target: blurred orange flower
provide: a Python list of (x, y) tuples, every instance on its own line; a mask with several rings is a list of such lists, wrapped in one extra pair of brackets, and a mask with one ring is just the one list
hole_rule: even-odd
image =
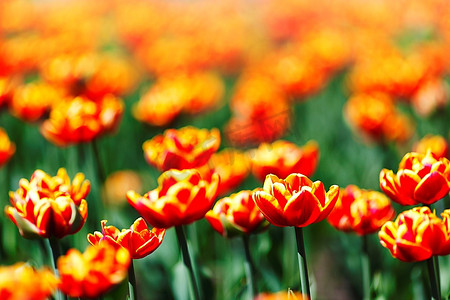
[(130, 170), (121, 170), (113, 173), (108, 176), (105, 181), (102, 191), (103, 200), (110, 205), (120, 205), (127, 202), (126, 197), (126, 193), (130, 190), (141, 192), (143, 183), (141, 177), (137, 172)]
[(199, 172), (195, 169), (173, 170), (165, 171), (158, 179), (159, 185), (157, 189), (148, 192), (142, 196), (130, 190), (127, 194), (128, 203), (135, 208), (146, 221), (155, 227), (162, 228), (167, 228), (191, 223), (202, 218), (212, 206), (217, 195), (217, 191), (220, 179), (217, 174), (213, 175), (210, 183), (202, 179)]
[(45, 82), (34, 82), (20, 86), (15, 89), (10, 101), (9, 107), (11, 114), (25, 121), (32, 122), (39, 120), (49, 111), (53, 103), (56, 103), (63, 98), (63, 94), (61, 90)]
[(429, 148), (433, 155), (437, 158), (441, 158), (443, 157), (448, 158), (448, 144), (445, 138), (439, 135), (427, 135), (413, 145), (413, 151), (419, 153), (426, 154)]
[(126, 249), (113, 245), (107, 242), (94, 246), (90, 246), (82, 253), (75, 249), (70, 249), (66, 255), (60, 257), (57, 262), (57, 266), (61, 281), (59, 288), (63, 293), (71, 297), (78, 297), (95, 298), (99, 297), (126, 278), (129, 265), (131, 260), (130, 255)]
[(224, 237), (233, 237), (237, 235), (255, 233), (266, 228), (269, 224), (265, 219), (263, 215), (255, 204), (252, 197), (253, 191), (248, 190), (244, 190), (224, 198), (217, 201), (212, 210), (208, 211), (205, 217), (213, 228)]
[(449, 96), (448, 87), (444, 80), (440, 78), (431, 78), (421, 84), (415, 92), (411, 99), (411, 102), (416, 112), (420, 115), (424, 117), (428, 116), (432, 113), (438, 108), (443, 109), (448, 103)]
[(319, 157), (319, 149), (318, 144), (314, 141), (310, 141), (301, 148), (294, 143), (282, 140), (278, 140), (271, 144), (263, 143), (255, 150), (249, 153), (252, 161), (252, 172), (260, 181), (264, 181), (264, 180), (268, 174), (274, 174), (280, 178), (285, 178), (292, 173), (300, 173), (308, 177), (312, 176), (316, 169)]
[(16, 148), (14, 143), (10, 141), (9, 137), (4, 129), (0, 127), (0, 167), (4, 165), (12, 156), (15, 152)]
[(18, 79), (16, 78), (5, 76), (1, 76), (0, 74), (0, 111), (4, 106), (8, 105), (13, 92), (13, 91), (18, 84)]
[(129, 229), (124, 229), (121, 231), (113, 226), (106, 226), (107, 220), (101, 220), (102, 232), (95, 231), (94, 234), (88, 234), (87, 239), (91, 245), (96, 245), (105, 240), (106, 240), (114, 244), (115, 243), (128, 250), (132, 259), (139, 259), (148, 255), (157, 249), (161, 244), (165, 234), (165, 229), (154, 228), (150, 231), (144, 219), (138, 218), (131, 226)]
[(253, 70), (242, 75), (238, 82), (233, 96), (230, 105), (233, 114), (226, 126), (225, 133), (232, 144), (242, 146), (257, 145), (263, 142), (271, 142), (283, 136), (290, 126), (291, 110), (288, 99), (279, 86), (268, 76), (263, 74), (259, 70), (253, 71)]
[(54, 106), (51, 111), (49, 119), (44, 121), (40, 128), (42, 135), (48, 140), (61, 147), (84, 142), (89, 142), (100, 135), (113, 130), (117, 127), (124, 110), (123, 102), (119, 99), (111, 95), (107, 95), (99, 101), (92, 101), (83, 97), (77, 97), (70, 101), (64, 101)]
[(415, 205), (420, 203), (429, 205), (439, 200), (447, 195), (450, 190), (450, 163), (448, 159), (444, 158), (435, 158), (429, 149), (426, 154), (412, 152), (405, 155), (400, 163), (397, 174), (394, 174), (392, 170), (383, 169), (380, 173), (380, 187), (392, 200), (402, 205)]
[(220, 134), (219, 130), (214, 128), (210, 130), (206, 129), (198, 129), (192, 126), (188, 126), (180, 129), (168, 129), (162, 135), (158, 135), (143, 143), (143, 148), (145, 157), (148, 163), (163, 171), (171, 169), (188, 169), (202, 166), (209, 160), (212, 154), (216, 152), (220, 144)]
[[(419, 261), (425, 260), (435, 255), (446, 255), (450, 254), (449, 232), (443, 221), (436, 216), (428, 207), (417, 207), (400, 213), (394, 222), (390, 221), (384, 224), (379, 233), (380, 243), (388, 249), (393, 257), (406, 262)], [(449, 210), (446, 210), (447, 217)]]
[(359, 189), (356, 185), (350, 185), (340, 192), (340, 196), (334, 208), (329, 214), (327, 219), (330, 224), (337, 229), (348, 232), (353, 231), (360, 235), (364, 235), (373, 233), (379, 230), (384, 224), (395, 216), (395, 212), (390, 203), (389, 199), (383, 194), (376, 191)]
[(157, 126), (166, 126), (176, 118), (181, 112), (183, 108), (183, 103), (180, 102), (181, 97), (179, 95), (180, 91), (172, 86), (162, 86), (157, 83), (147, 91), (133, 107), (132, 110), (133, 115), (138, 121), (148, 123), (146, 124)]
[(309, 297), (299, 292), (295, 292), (291, 290), (287, 291), (282, 291), (274, 293), (261, 293), (256, 296), (254, 300), (307, 300), (310, 298)]
[(7, 300), (21, 300), (25, 299), (30, 300), (42, 300), (47, 299), (56, 291), (59, 281), (49, 269), (45, 268), (38, 270), (35, 269), (31, 266), (25, 263), (20, 262), (10, 266), (0, 266), (0, 299)]
[(347, 102), (344, 109), (344, 114), (347, 120), (353, 127), (364, 135), (373, 140), (382, 142), (391, 141), (403, 142), (410, 138), (413, 133), (411, 120), (404, 115), (400, 114), (396, 109), (393, 99), (384, 94), (376, 94), (372, 95), (366, 94), (358, 94), (351, 97)]
[(204, 178), (209, 181), (214, 173), (218, 173), (220, 180), (218, 191), (218, 195), (223, 195), (236, 188), (243, 182), (250, 172), (251, 162), (247, 155), (243, 152), (236, 149), (228, 148), (213, 154), (207, 164), (199, 168), (198, 169)]
[(256, 204), (269, 222), (274, 225), (282, 227), (287, 226), (303, 227), (320, 221), (326, 218), (334, 206), (339, 197), (339, 187), (336, 185), (331, 186), (328, 192), (326, 192), (323, 183), (319, 181), (312, 182), (309, 178), (301, 174), (294, 173), (289, 175), (285, 180), (279, 179), (276, 175), (270, 174), (266, 176), (263, 191), (257, 191), (253, 194), (253, 198)]
[(23, 178), (19, 181), (19, 189), (15, 192), (10, 192), (10, 201), (13, 206), (6, 206), (5, 211), (8, 216), (19, 229), (21, 235), (27, 238), (47, 238), (52, 237), (61, 238), (67, 235), (76, 233), (80, 230), (86, 221), (88, 210), (85, 198), (89, 192), (90, 186), (89, 181), (85, 180), (83, 173), (78, 173), (74, 178), (72, 184), (64, 168), (60, 168), (56, 176), (52, 177), (46, 173), (40, 170), (36, 170), (33, 174), (30, 181)]

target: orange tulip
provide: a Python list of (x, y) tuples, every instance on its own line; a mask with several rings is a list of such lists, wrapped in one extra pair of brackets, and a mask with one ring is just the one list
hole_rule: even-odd
[(100, 135), (107, 132), (114, 130), (121, 118), (124, 108), (122, 101), (114, 96), (108, 95), (98, 101), (92, 101), (83, 97), (77, 97), (70, 101), (64, 101), (54, 106), (50, 113), (50, 118), (42, 123), (40, 130), (43, 136), (53, 143), (59, 146), (64, 146), (84, 142), (89, 142)]
[(450, 209), (446, 209), (441, 215), (443, 219), (443, 223), (446, 233), (446, 240), (445, 245), (442, 249), (442, 251), (438, 251), (437, 254), (438, 255), (442, 255), (444, 256), (450, 254)]
[(130, 255), (126, 249), (113, 245), (107, 242), (98, 245), (88, 247), (83, 254), (75, 249), (70, 249), (66, 255), (60, 257), (57, 262), (57, 266), (61, 281), (59, 288), (63, 293), (71, 297), (77, 297), (96, 298), (102, 295), (126, 278), (129, 265), (131, 260)]
[(147, 162), (162, 171), (166, 171), (170, 169), (188, 169), (198, 167), (204, 165), (210, 158), (212, 154), (216, 152), (220, 144), (220, 133), (218, 129), (198, 129), (192, 126), (188, 126), (180, 129), (169, 129), (165, 131), (163, 135), (158, 135), (150, 140), (146, 141), (143, 145), (144, 154)]
[(446, 157), (447, 158), (449, 157), (448, 152), (448, 144), (445, 138), (439, 135), (427, 135), (424, 137), (416, 143), (414, 144), (413, 151), (416, 152), (426, 154), (428, 150), (429, 148), (431, 152), (436, 158)]
[(405, 155), (400, 163), (397, 175), (390, 170), (384, 169), (380, 172), (380, 185), (382, 190), (394, 201), (402, 205), (415, 205), (420, 203), (428, 205), (433, 203), (439, 200), (448, 194), (450, 190), (450, 163), (448, 159), (444, 158), (436, 159), (429, 150), (427, 154), (423, 154), (412, 152)]
[(388, 249), (393, 257), (406, 262), (419, 261), (425, 260), (435, 255), (445, 255), (450, 254), (449, 239), (449, 232), (444, 223), (427, 207), (416, 207), (412, 209), (402, 212), (394, 222), (390, 221), (383, 225), (379, 233), (380, 243)]
[(3, 128), (0, 127), (0, 167), (4, 165), (12, 156), (15, 152), (16, 148), (15, 149), (15, 144), (11, 142), (6, 132)]
[(288, 291), (282, 291), (274, 293), (262, 293), (257, 295), (254, 300), (307, 300), (310, 298), (306, 295), (302, 295), (302, 293), (290, 290)]
[(25, 299), (30, 300), (41, 300), (48, 299), (56, 289), (58, 285), (58, 280), (55, 276), (49, 269), (45, 268), (38, 270), (36, 270), (30, 265), (21, 262), (10, 266), (0, 266), (0, 299), (7, 300), (21, 300)]
[(138, 192), (142, 192), (142, 186), (143, 184), (141, 176), (138, 172), (131, 170), (121, 170), (113, 173), (108, 176), (105, 181), (104, 185), (102, 189), (102, 198), (105, 203), (109, 205), (114, 205), (119, 206), (127, 202), (126, 195), (129, 190), (133, 190)]
[(165, 229), (154, 228), (150, 231), (147, 224), (142, 218), (138, 218), (131, 226), (129, 229), (124, 229), (121, 231), (113, 226), (105, 226), (107, 222), (106, 220), (101, 220), (102, 232), (97, 231), (92, 234), (88, 234), (87, 239), (91, 245), (96, 245), (105, 240), (118, 244), (129, 251), (132, 259), (137, 259), (145, 257), (157, 249), (161, 244), (165, 234)]
[(199, 171), (205, 179), (209, 180), (214, 173), (218, 174), (220, 178), (220, 182), (218, 190), (218, 195), (223, 195), (239, 186), (245, 179), (248, 175), (250, 170), (250, 161), (245, 153), (235, 149), (228, 148), (212, 155), (208, 163), (202, 167), (198, 168)]
[(349, 185), (340, 194), (340, 196), (334, 208), (329, 214), (327, 219), (330, 224), (339, 230), (346, 231), (353, 231), (360, 235), (364, 235), (373, 233), (377, 231), (382, 227), (384, 223), (394, 218), (395, 212), (390, 203), (389, 199), (383, 194), (376, 191), (359, 189), (357, 186)]
[(159, 187), (141, 196), (133, 191), (128, 191), (127, 196), (128, 202), (137, 210), (146, 221), (155, 227), (162, 228), (167, 228), (191, 223), (204, 217), (207, 212), (211, 207), (217, 195), (217, 191), (220, 180), (218, 174), (213, 175), (210, 183), (202, 179), (199, 172), (194, 169), (187, 169), (183, 170), (170, 170), (163, 173), (158, 179)]
[(326, 192), (323, 183), (319, 181), (312, 182), (309, 178), (301, 174), (295, 173), (290, 175), (284, 180), (279, 178), (275, 175), (271, 174), (267, 175), (264, 184), (264, 190), (253, 193), (253, 198), (256, 204), (268, 221), (274, 225), (282, 227), (287, 226), (303, 227), (320, 221), (326, 218), (334, 206), (339, 196), (339, 187), (336, 185), (331, 186), (328, 192)]
[(299, 147), (295, 144), (284, 140), (279, 140), (271, 144), (263, 143), (254, 151), (250, 153), (252, 161), (252, 172), (259, 180), (263, 181), (268, 174), (274, 174), (283, 179), (292, 173), (300, 173), (308, 177), (313, 174), (317, 166), (319, 155), (319, 149), (318, 144), (314, 141), (309, 141), (304, 147)]
[(86, 220), (88, 211), (85, 198), (90, 188), (90, 182), (84, 179), (84, 175), (80, 173), (75, 176), (72, 185), (65, 169), (60, 169), (56, 177), (52, 177), (40, 170), (36, 170), (33, 174), (30, 181), (24, 178), (19, 181), (19, 189), (15, 192), (10, 192), (10, 201), (13, 206), (6, 206), (5, 211), (8, 216), (19, 229), (21, 235), (27, 238), (35, 238), (39, 237), (46, 238), (52, 237), (61, 238), (67, 235), (76, 233), (81, 229)]
[(346, 103), (344, 113), (347, 120), (353, 127), (364, 135), (373, 140), (382, 141), (397, 141), (401, 142), (406, 140), (413, 134), (411, 122), (406, 116), (399, 113), (396, 108), (393, 100), (388, 94), (358, 94), (351, 97)]
[(205, 217), (213, 228), (215, 230), (225, 237), (232, 237), (241, 234), (249, 234), (260, 231), (266, 228), (268, 224), (263, 215), (255, 204), (252, 198), (252, 191), (244, 190), (227, 197), (223, 198), (217, 201), (212, 210), (208, 211)]
[(50, 110), (52, 104), (60, 100), (63, 96), (62, 91), (47, 83), (43, 82), (33, 82), (16, 88), (10, 101), (9, 106), (12, 115), (25, 121), (32, 122), (39, 120)]

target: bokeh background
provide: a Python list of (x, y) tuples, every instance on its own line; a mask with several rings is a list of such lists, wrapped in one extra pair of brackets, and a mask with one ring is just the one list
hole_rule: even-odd
[[(90, 207), (97, 207), (98, 217), (91, 214), (80, 232), (62, 240), (64, 250), (73, 247), (83, 250), (88, 245), (86, 234), (100, 229), (100, 217), (119, 228), (128, 228), (139, 214), (126, 203), (124, 193), (130, 188), (144, 193), (156, 187), (159, 171), (147, 164), (142, 151), (142, 143), (167, 129), (190, 125), (201, 128), (219, 128), (222, 135), (221, 149), (232, 147), (245, 151), (253, 149), (261, 143), (284, 139), (300, 145), (314, 139), (320, 147), (319, 165), (312, 179), (324, 182), (325, 186), (355, 184), (362, 188), (379, 190), (379, 173), (382, 168), (396, 170), (401, 157), (427, 134), (440, 135), (449, 140), (450, 109), (448, 94), (450, 63), (450, 6), (446, 0), (418, 1), (343, 1), (266, 0), (260, 1), (160, 1), (156, 0), (104, 1), (53, 1), (1, 0), (0, 8), (0, 124), (16, 147), (15, 155), (0, 169), (0, 200), (4, 207), (9, 203), (8, 192), (17, 189), (20, 178), (29, 178), (36, 168), (55, 175), (59, 167), (66, 167), (71, 178), (76, 172), (83, 172), (93, 185), (87, 201)], [(310, 267), (313, 294), (316, 299), (358, 299), (362, 298), (360, 262), (361, 242), (359, 236), (339, 232), (324, 221), (305, 229), (306, 249)], [(239, 299), (247, 296), (241, 240), (225, 239), (211, 229), (205, 219), (188, 226), (188, 236), (195, 256), (202, 289), (209, 299)], [(299, 278), (293, 229), (271, 226), (267, 231), (251, 237), (251, 250), (257, 266), (258, 291), (299, 290)], [(52, 112), (62, 102), (66, 103), (80, 95), (99, 104), (107, 97), (115, 97), (124, 107), (115, 129), (102, 131), (95, 139), (95, 143), (57, 138), (47, 133), (44, 124), (57, 121)], [(188, 294), (174, 230), (168, 230), (162, 245), (154, 254), (134, 262), (140, 299), (186, 299)], [(406, 263), (393, 259), (374, 234), (368, 238), (373, 276), (372, 293), (377, 299), (426, 299), (430, 296), (422, 263)], [(22, 238), (14, 224), (1, 214), (0, 264), (8, 265), (25, 260), (36, 266), (46, 263), (45, 253), (38, 242)], [(442, 290), (446, 296), (450, 293), (450, 257), (440, 257)], [(250, 174), (236, 190), (259, 188), (263, 184)], [(125, 299), (126, 283), (108, 294), (107, 299)], [(107, 180), (104, 185), (98, 171), (98, 158)], [(449, 206), (447, 200), (435, 208), (438, 212)], [(404, 209), (394, 203), (397, 213)]]

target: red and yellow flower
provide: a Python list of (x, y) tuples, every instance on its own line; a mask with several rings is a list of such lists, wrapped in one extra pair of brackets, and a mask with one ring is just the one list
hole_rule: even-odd
[(37, 270), (25, 263), (20, 262), (10, 266), (0, 266), (0, 299), (9, 300), (20, 300), (24, 299), (31, 300), (42, 300), (47, 299), (56, 291), (59, 281), (53, 273), (49, 269), (45, 268)]
[(255, 151), (251, 152), (252, 166), (252, 172), (259, 180), (263, 181), (268, 174), (274, 174), (280, 178), (285, 178), (292, 173), (300, 173), (308, 177), (312, 175), (316, 169), (319, 157), (319, 149), (318, 144), (314, 141), (309, 141), (305, 146), (300, 147), (293, 143), (283, 140), (279, 140), (271, 144), (262, 143)]
[(158, 179), (159, 187), (141, 196), (133, 191), (129, 191), (127, 194), (128, 203), (135, 208), (146, 221), (155, 227), (162, 228), (166, 228), (188, 224), (200, 219), (204, 217), (208, 210), (211, 208), (216, 197), (219, 183), (219, 176), (216, 174), (213, 175), (210, 182), (202, 179), (199, 172), (194, 169), (186, 169), (184, 170), (170, 170), (163, 173)]
[(17, 87), (14, 92), (9, 103), (9, 107), (11, 114), (25, 121), (32, 122), (39, 120), (49, 111), (53, 103), (57, 103), (63, 96), (62, 91), (47, 83), (43, 82), (35, 82)]
[(397, 174), (394, 174), (392, 170), (383, 169), (380, 173), (380, 187), (392, 200), (402, 205), (431, 204), (439, 200), (448, 194), (450, 190), (450, 163), (448, 159), (444, 158), (436, 158), (429, 150), (426, 154), (412, 152), (405, 155), (400, 163)]
[(258, 294), (255, 298), (254, 300), (307, 300), (310, 298), (309, 297), (299, 292), (295, 292), (291, 290), (287, 291), (282, 291), (274, 293), (269, 293), (267, 292)]
[(71, 297), (96, 298), (104, 294), (115, 285), (123, 281), (127, 275), (129, 265), (131, 260), (129, 252), (124, 248), (105, 242), (95, 246), (90, 246), (82, 253), (75, 249), (70, 249), (66, 255), (60, 257), (57, 262), (57, 266), (61, 281), (59, 288), (63, 293)]
[(205, 164), (210, 158), (212, 154), (216, 152), (220, 144), (220, 134), (219, 130), (214, 128), (210, 130), (206, 129), (198, 129), (192, 126), (188, 126), (180, 129), (169, 129), (165, 131), (163, 135), (158, 135), (150, 140), (144, 142), (143, 147), (145, 157), (148, 163), (162, 171), (166, 171), (170, 169), (187, 169), (199, 167)]
[(71, 184), (66, 172), (62, 167), (54, 178), (40, 170), (36, 170), (33, 174), (30, 181), (23, 178), (19, 181), (19, 189), (15, 192), (10, 192), (10, 201), (13, 206), (6, 206), (5, 211), (8, 216), (18, 228), (22, 236), (26, 238), (48, 238), (52, 237), (61, 238), (67, 235), (76, 233), (80, 230), (86, 221), (88, 210), (85, 198), (89, 192), (90, 186), (89, 181), (85, 180), (83, 173), (78, 173)]
[(0, 167), (2, 166), (12, 157), (16, 150), (15, 145), (13, 142), (11, 142), (6, 132), (3, 128), (0, 127)]
[(427, 207), (416, 207), (412, 209), (402, 212), (394, 222), (390, 221), (383, 225), (379, 233), (380, 243), (388, 249), (393, 257), (406, 262), (419, 261), (425, 260), (435, 255), (446, 255), (450, 254), (450, 233), (448, 230), (448, 217), (450, 210), (448, 210), (443, 214), (444, 222), (439, 218)]
[(426, 154), (428, 150), (429, 148), (431, 152), (436, 158), (440, 158), (444, 157), (447, 158), (449, 157), (448, 152), (448, 144), (445, 138), (439, 135), (427, 135), (424, 137), (416, 143), (414, 144), (413, 151), (416, 152)]
[(203, 167), (197, 168), (205, 179), (210, 180), (211, 176), (215, 173), (219, 174), (220, 180), (218, 191), (218, 195), (223, 195), (236, 188), (243, 182), (250, 172), (251, 161), (245, 153), (235, 149), (229, 148), (213, 154), (207, 164), (206, 163)]
[(111, 95), (108, 95), (97, 101), (93, 101), (83, 97), (77, 97), (70, 101), (63, 101), (54, 106), (51, 111), (49, 119), (43, 122), (40, 129), (41, 133), (46, 139), (59, 146), (67, 146), (67, 145), (91, 141), (102, 134), (114, 130), (117, 126), (120, 120), (124, 110), (123, 102), (119, 99)]
[(129, 229), (124, 229), (121, 231), (113, 226), (106, 226), (107, 220), (101, 220), (102, 232), (97, 231), (92, 234), (88, 234), (87, 239), (91, 245), (96, 245), (105, 240), (119, 245), (129, 251), (132, 259), (139, 259), (148, 255), (157, 249), (161, 244), (165, 234), (165, 229), (154, 228), (150, 231), (144, 219), (138, 218), (131, 226)]
[(341, 190), (340, 196), (334, 208), (329, 214), (327, 219), (330, 224), (339, 230), (349, 232), (353, 231), (360, 235), (364, 235), (373, 233), (379, 230), (384, 224), (395, 216), (395, 212), (390, 203), (389, 199), (383, 194), (376, 191), (359, 189), (356, 185), (349, 185), (343, 190)]
[(269, 224), (265, 219), (263, 215), (255, 204), (252, 197), (253, 191), (248, 190), (244, 190), (227, 197), (223, 198), (217, 201), (212, 210), (208, 211), (205, 217), (213, 228), (224, 237), (232, 237), (241, 234), (251, 234), (265, 229)]
[(339, 197), (339, 187), (336, 185), (331, 186), (328, 192), (326, 192), (323, 183), (319, 181), (312, 182), (309, 178), (301, 174), (294, 173), (289, 175), (285, 180), (279, 179), (276, 175), (270, 174), (266, 176), (263, 191), (257, 191), (253, 194), (253, 198), (256, 204), (269, 222), (274, 225), (282, 227), (286, 226), (303, 227), (320, 221), (326, 218), (334, 206)]

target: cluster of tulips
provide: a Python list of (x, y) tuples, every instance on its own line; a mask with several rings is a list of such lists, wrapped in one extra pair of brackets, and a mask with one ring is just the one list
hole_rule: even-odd
[[(395, 258), (404, 262), (426, 261), (432, 298), (440, 299), (442, 292), (438, 256), (450, 255), (450, 211), (445, 202), (450, 190), (450, 168), (448, 145), (445, 135), (424, 135), (416, 130), (423, 119), (447, 119), (450, 36), (450, 9), (444, 0), (422, 1), (416, 0), (394, 4), (387, 0), (375, 1), (361, 6), (360, 0), (314, 1), (300, 0), (262, 1), (263, 6), (244, 1), (230, 0), (213, 3), (209, 1), (118, 0), (46, 2), (41, 3), (25, 0), (0, 1), (0, 114), (7, 114), (29, 126), (36, 126), (44, 139), (61, 149), (88, 143), (92, 144), (101, 184), (109, 199), (113, 189), (121, 184), (127, 189), (124, 197), (139, 216), (129, 228), (116, 228), (100, 215), (101, 199), (88, 199), (91, 183), (82, 172), (70, 179), (66, 168), (60, 168), (55, 176), (36, 168), (30, 179), (20, 178), (17, 190), (10, 192), (5, 214), (17, 227), (21, 236), (39, 241), (53, 270), (23, 262), (0, 268), (0, 299), (101, 298), (128, 278), (130, 299), (137, 299), (140, 288), (136, 282), (133, 260), (147, 257), (162, 244), (167, 230), (174, 228), (186, 271), (191, 299), (210, 298), (202, 290), (185, 227), (204, 218), (223, 238), (241, 238), (245, 255), (246, 295), (253, 299), (289, 298), (307, 299), (315, 295), (310, 283), (303, 228), (324, 220), (340, 231), (356, 233), (362, 240), (362, 270), (364, 299), (371, 299), (371, 274), (368, 235), (377, 233), (381, 244)], [(403, 155), (397, 172), (384, 168), (379, 175), (381, 192), (351, 184), (343, 187), (312, 180), (319, 163), (320, 152), (328, 154), (317, 140), (310, 140), (303, 145), (285, 139), (299, 110), (306, 109), (310, 98), (322, 92), (334, 77), (343, 78), (348, 98), (338, 112), (364, 141), (374, 141), (387, 149), (392, 146)], [(117, 132), (127, 113), (153, 135), (142, 144), (143, 155), (150, 167), (160, 172), (155, 189), (141, 193), (140, 187), (130, 188), (126, 182), (130, 175), (107, 178), (99, 153), (97, 142), (103, 135)], [(270, 225), (294, 228), (297, 247), (301, 290), (267, 294), (258, 289), (257, 269), (251, 250), (250, 236), (270, 230)], [(2, 128), (3, 122), (0, 128), (0, 163), (10, 183), (11, 158), (19, 148), (18, 137)], [(189, 120), (216, 112), (225, 106), (228, 117), (219, 128), (182, 127), (177, 122), (186, 115)], [(77, 234), (88, 225), (98, 225), (88, 229), (87, 241), (90, 245), (84, 251), (60, 242), (63, 238)], [(261, 184), (257, 187), (240, 189), (251, 173)], [(414, 206), (397, 214), (390, 200), (401, 206)], [(418, 141), (409, 153), (412, 141)], [(443, 132), (448, 135), (448, 123)]]
[[(183, 227), (205, 217), (215, 231), (228, 238), (239, 236), (243, 238), (247, 256), (248, 270), (247, 274), (252, 298), (257, 292), (253, 277), (254, 267), (249, 246), (249, 235), (261, 232), (271, 224), (280, 227), (294, 227), (297, 239), (302, 291), (304, 297), (309, 297), (310, 289), (302, 229), (327, 218), (330, 224), (340, 230), (351, 231), (364, 236), (378, 231), (381, 244), (389, 250), (393, 257), (407, 262), (428, 260), (431, 264), (433, 297), (440, 298), (435, 256), (450, 254), (450, 209), (444, 210), (440, 219), (428, 206), (445, 197), (450, 192), (450, 162), (446, 157), (438, 157), (429, 146), (426, 153), (410, 152), (405, 155), (396, 174), (391, 170), (383, 169), (380, 174), (380, 187), (392, 200), (402, 205), (423, 205), (401, 212), (393, 222), (395, 213), (388, 198), (379, 192), (361, 189), (353, 184), (342, 190), (335, 184), (326, 190), (322, 182), (310, 180), (305, 174), (313, 174), (318, 158), (318, 147), (313, 141), (302, 149), (283, 140), (272, 144), (272, 151), (267, 150), (271, 145), (264, 145), (255, 150), (255, 175), (264, 181), (263, 188), (239, 191), (215, 202), (222, 183), (228, 185), (226, 175), (221, 183), (220, 175), (207, 167), (208, 172), (202, 171), (220, 146), (220, 136), (217, 130), (198, 129), (194, 127), (185, 127), (178, 130), (170, 129), (142, 144), (146, 160), (162, 172), (157, 188), (141, 195), (132, 190), (127, 193), (128, 202), (141, 216), (127, 229), (120, 230), (113, 226), (107, 226), (107, 220), (100, 221), (102, 230), (86, 236), (91, 245), (82, 253), (73, 248), (61, 256), (58, 240), (65, 236), (77, 233), (85, 223), (88, 213), (86, 197), (90, 190), (90, 183), (80, 172), (71, 180), (63, 168), (53, 177), (41, 170), (35, 170), (30, 180), (20, 179), (18, 191), (10, 193), (11, 206), (5, 207), (5, 212), (18, 228), (22, 237), (46, 239), (54, 257), (55, 274), (47, 269), (37, 270), (23, 263), (0, 269), (1, 276), (14, 276), (1, 283), (1, 294), (14, 299), (25, 293), (33, 293), (32, 299), (43, 299), (58, 290), (71, 297), (99, 297), (128, 276), (131, 284), (130, 297), (137, 297), (132, 260), (142, 258), (153, 252), (163, 241), (166, 229), (175, 228), (185, 264), (188, 268), (192, 294), (195, 299), (202, 297), (196, 281)], [(427, 138), (417, 148), (430, 143)], [(154, 228), (150, 230), (147, 224), (151, 224)], [(444, 153), (447, 149), (437, 149)]]

